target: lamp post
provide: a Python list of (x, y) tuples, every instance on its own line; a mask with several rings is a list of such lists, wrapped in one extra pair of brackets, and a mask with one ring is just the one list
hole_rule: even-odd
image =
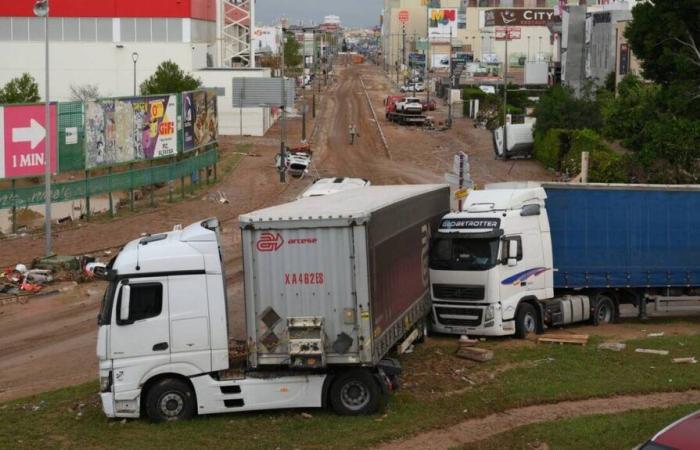
[(33, 12), (38, 17), (44, 17), (45, 39), (45, 117), (44, 156), (44, 163), (45, 169), (44, 173), (45, 195), (45, 234), (46, 256), (52, 255), (51, 216), (52, 216), (51, 207), (51, 138), (50, 106), (49, 89), (49, 25), (48, 21), (49, 13), (49, 0), (37, 0), (34, 5)]
[(133, 52), (131, 56), (132, 56), (132, 60), (134, 65), (133, 74), (133, 95), (136, 96), (137, 92), (136, 70), (137, 60), (138, 62), (139, 55), (137, 52)]

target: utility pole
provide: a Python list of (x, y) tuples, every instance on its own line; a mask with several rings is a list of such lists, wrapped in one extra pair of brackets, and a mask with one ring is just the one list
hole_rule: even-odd
[(426, 55), (425, 69), (426, 73), (426, 84), (427, 102), (430, 102), (430, 65), (432, 65), (430, 58), (430, 2), (426, 2), (426, 15), (427, 19), (426, 24), (426, 48), (427, 46)]
[(280, 165), (279, 169), (280, 175), (280, 182), (284, 183), (286, 181), (285, 176), (286, 164), (285, 160), (286, 154), (285, 144), (286, 134), (286, 94), (285, 71), (285, 57), (286, 35), (286, 29), (282, 27), (282, 40), (281, 63), (282, 113), (281, 111), (280, 134), (280, 158), (279, 156)]
[(510, 30), (506, 25), (505, 30), (505, 51), (504, 66), (503, 89), (503, 160), (507, 159), (507, 101), (508, 67), (508, 42), (510, 38)]
[(448, 96), (447, 101), (448, 99), (448, 117), (447, 124), (448, 128), (451, 128), (452, 122), (452, 100), (451, 98), (452, 94), (452, 90), (454, 83), (454, 76), (452, 60), (452, 29), (450, 26), (449, 49), (449, 54), (450, 76)]
[(402, 27), (402, 63), (403, 67), (406, 67), (406, 33), (405, 24), (403, 24)]

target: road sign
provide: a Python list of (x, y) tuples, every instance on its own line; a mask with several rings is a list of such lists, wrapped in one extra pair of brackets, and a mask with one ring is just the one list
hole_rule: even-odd
[[(460, 174), (460, 166), (462, 174), (466, 174), (469, 173), (469, 167), (468, 156), (464, 152), (460, 152), (454, 155), (453, 160), (453, 165), (452, 172), (456, 174)], [(462, 156), (464, 158), (464, 162), (462, 167), (460, 160), (461, 161)]]
[(498, 27), (495, 31), (495, 40), (516, 40), (521, 39), (521, 27)]
[(409, 21), (409, 11), (407, 10), (400, 10), (399, 13), (398, 17), (400, 22), (405, 24), (406, 23)]
[[(45, 105), (21, 105), (0, 107), (0, 130), (4, 133), (0, 137), (0, 179), (7, 178), (27, 177), (40, 176), (44, 174), (45, 160), (45, 139), (46, 135), (45, 110)], [(57, 136), (56, 129), (56, 105), (50, 105), (51, 133), (50, 137), (51, 155), (51, 171), (55, 174), (57, 165), (56, 152)]]
[(464, 188), (457, 190), (454, 194), (455, 199), (460, 200), (466, 198), (468, 194), (468, 189)]

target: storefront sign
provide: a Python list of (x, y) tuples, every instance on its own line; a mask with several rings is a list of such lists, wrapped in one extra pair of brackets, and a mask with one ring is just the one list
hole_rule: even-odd
[(555, 15), (553, 9), (493, 9), (485, 11), (485, 26), (545, 26), (551, 22), (557, 22), (561, 20), (561, 17)]

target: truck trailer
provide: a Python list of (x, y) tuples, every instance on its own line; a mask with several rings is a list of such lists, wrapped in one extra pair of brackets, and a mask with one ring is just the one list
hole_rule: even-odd
[(621, 303), (635, 305), (641, 317), (646, 315), (647, 304), (654, 301), (657, 310), (698, 310), (697, 306), (688, 307), (686, 303), (700, 300), (700, 241), (696, 234), (700, 228), (700, 186), (537, 183), (501, 183), (470, 193), (461, 210), (444, 216), (432, 243), (431, 262), (432, 328), (437, 332), (487, 336), (516, 335), (522, 338), (529, 333), (541, 333), (545, 328), (586, 321), (598, 324), (616, 321)]
[(168, 232), (142, 237), (127, 244), (109, 265), (109, 284), (101, 306), (97, 346), (103, 411), (109, 417), (139, 418), (143, 412), (154, 421), (186, 419), (193, 415), (281, 408), (304, 408), (330, 406), (340, 414), (366, 414), (376, 411), (386, 399), (400, 366), (386, 355), (407, 336), (415, 338), (425, 332), (430, 305), (428, 256), (430, 237), (449, 208), (449, 187), (441, 185), (377, 186), (303, 199), (239, 216), (242, 242), (247, 343), (230, 344), (225, 275), (218, 220), (210, 219)]

